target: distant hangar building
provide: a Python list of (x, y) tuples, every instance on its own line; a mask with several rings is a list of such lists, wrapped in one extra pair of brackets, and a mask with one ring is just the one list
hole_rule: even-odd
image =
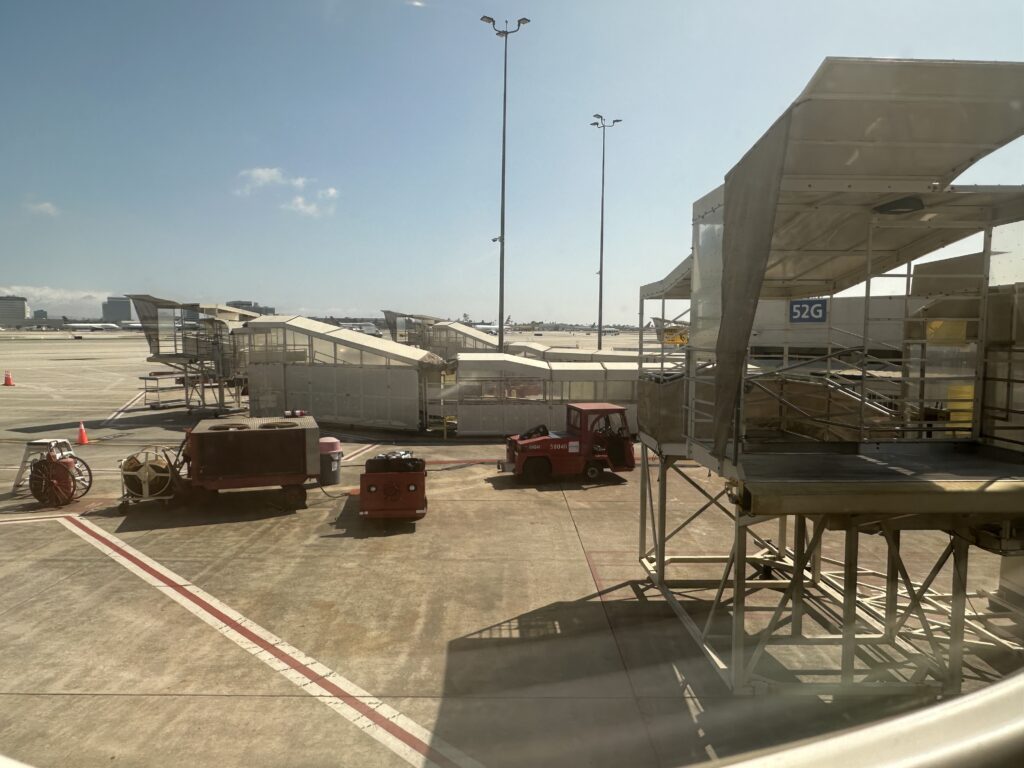
[(27, 300), (25, 297), (9, 295), (7, 296), (0, 296), (0, 326), (15, 326), (23, 324), (25, 320), (30, 317), (30, 312)]
[(261, 315), (275, 315), (275, 307), (262, 305), (255, 301), (243, 300), (235, 300), (226, 302), (227, 306), (252, 312)]

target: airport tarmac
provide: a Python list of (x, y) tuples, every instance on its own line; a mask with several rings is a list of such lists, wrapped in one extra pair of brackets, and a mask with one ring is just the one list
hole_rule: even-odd
[[(637, 561), (638, 471), (591, 485), (572, 479), (531, 489), (493, 471), (504, 449), (499, 442), (428, 441), (398, 436), (388, 443), (340, 430), (346, 457), (340, 485), (310, 492), (307, 509), (287, 511), (273, 492), (230, 492), (207, 506), (167, 507), (157, 501), (119, 509), (118, 460), (149, 444), (176, 446), (194, 417), (179, 409), (153, 410), (140, 406), (138, 377), (151, 369), (142, 337), (95, 334), (79, 339), (0, 339), (0, 367), (13, 371), (16, 387), (0, 389), (0, 491), (9, 489), (26, 440), (49, 436), (73, 438), (83, 420), (91, 443), (75, 450), (93, 467), (95, 485), (86, 497), (60, 510), (44, 509), (24, 495), (0, 494), (0, 753), (36, 766), (165, 765), (385, 766), (429, 763), (462, 766), (671, 766), (707, 761), (855, 725), (907, 707), (907, 701), (868, 699), (827, 704), (812, 698), (735, 697), (725, 690), (658, 593), (646, 587)], [(364, 458), (404, 443), (427, 461), (430, 514), (417, 524), (360, 520), (353, 495)], [(697, 491), (673, 477), (666, 491), (674, 502), (670, 526), (704, 503)], [(693, 532), (709, 549), (726, 550), (732, 533), (723, 518), (696, 523)], [(997, 559), (972, 551), (970, 585), (995, 588)], [(907, 533), (906, 546), (912, 570), (935, 543), (931, 534)], [(981, 687), (995, 673), (972, 655), (965, 688)]]

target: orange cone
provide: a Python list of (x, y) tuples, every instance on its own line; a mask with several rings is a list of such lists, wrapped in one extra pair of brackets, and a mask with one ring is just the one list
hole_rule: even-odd
[(89, 443), (89, 439), (84, 427), (84, 423), (80, 421), (78, 433), (77, 445), (85, 445)]
[(3, 386), (15, 386), (12, 374), (9, 370), (5, 370), (4, 375)]

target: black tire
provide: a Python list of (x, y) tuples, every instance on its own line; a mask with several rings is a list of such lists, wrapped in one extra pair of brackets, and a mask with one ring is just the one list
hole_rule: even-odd
[(532, 484), (542, 484), (548, 481), (551, 476), (551, 466), (550, 462), (547, 458), (539, 457), (535, 457), (525, 460), (523, 471), (523, 476), (526, 482)]
[(604, 468), (602, 465), (595, 462), (591, 462), (586, 465), (583, 473), (586, 480), (590, 482), (596, 482), (603, 476)]

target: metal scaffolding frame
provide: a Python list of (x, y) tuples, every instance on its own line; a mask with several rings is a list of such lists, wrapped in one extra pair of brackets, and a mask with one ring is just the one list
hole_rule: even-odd
[(152, 373), (142, 378), (146, 391), (146, 403), (152, 407), (182, 404), (189, 410), (212, 410), (218, 412), (228, 412), (241, 409), (247, 383), (244, 370), (245, 361), (232, 330), (241, 326), (243, 321), (257, 317), (256, 313), (237, 308), (217, 305), (187, 304), (146, 295), (129, 295), (141, 324), (150, 349), (149, 361), (165, 365), (176, 373), (172, 381), (181, 386), (181, 400), (169, 401), (161, 395), (168, 388), (159, 386), (165, 372)]
[[(638, 392), (641, 451), (639, 562), (726, 683), (736, 692), (780, 691), (823, 695), (907, 690), (947, 696), (961, 691), (964, 652), (985, 648), (1024, 656), (1024, 643), (992, 630), (987, 621), (1007, 606), (974, 611), (966, 579), (971, 544), (1002, 554), (1024, 550), (1024, 459), (1021, 455), (1024, 406), (1012, 396), (1024, 383), (1020, 376), (1018, 285), (1010, 293), (990, 287), (993, 230), (1024, 219), (1024, 187), (953, 187), (951, 181), (974, 161), (1024, 133), (1024, 120), (1009, 105), (1024, 81), (1024, 64), (828, 59), (794, 103), (727, 175), (725, 184), (694, 203), (692, 254), (662, 280), (640, 288), (639, 322), (646, 325), (646, 302), (660, 301), (659, 317), (666, 318), (666, 301), (692, 300), (686, 347), (665, 349), (656, 374), (645, 370)], [(749, 333), (758, 299), (831, 302), (837, 293), (858, 285), (865, 287), (861, 328), (834, 328), (830, 311), (821, 326), (824, 354), (783, 348), (781, 359), (750, 358)], [(924, 575), (911, 573), (904, 548), (907, 531), (930, 531), (949, 540), (936, 546)], [(727, 551), (705, 552), (693, 527), (718, 515), (725, 517), (732, 541)], [(779, 672), (767, 659), (785, 647), (813, 648), (818, 666)], [(923, 266), (922, 258), (976, 233), (983, 239), (981, 252)], [(670, 508), (667, 485), (681, 479), (701, 496), (697, 510)], [(1000, 325), (990, 342), (990, 301), (1012, 299), (1011, 335)], [(903, 295), (900, 318), (873, 317), (871, 297), (876, 294)], [(958, 142), (938, 142), (926, 114), (957, 119)], [(872, 334), (882, 321), (903, 323), (899, 345), (884, 343)], [(722, 489), (711, 491), (693, 477), (696, 466), (719, 475)], [(826, 557), (821, 542), (842, 536), (841, 557)], [(862, 565), (882, 548), (883, 570)], [(883, 547), (864, 547), (868, 535)], [(764, 525), (778, 526), (770, 539)]]
[[(987, 534), (977, 526), (996, 523), (1010, 530), (1023, 514), (979, 515), (967, 510), (959, 515), (906, 514), (891, 516), (828, 514), (751, 515), (741, 471), (729, 472), (724, 490), (712, 495), (690, 476), (694, 458), (709, 467), (710, 445), (698, 437), (701, 423), (711, 423), (710, 401), (700, 397), (714, 351), (689, 348), (664, 355), (662, 379), (676, 375), (689, 386), (685, 440), (668, 444), (642, 431), (639, 562), (723, 679), (735, 692), (779, 691), (818, 695), (908, 690), (952, 694), (961, 690), (964, 648), (984, 648), (1023, 653), (1024, 644), (993, 633), (984, 624), (990, 615), (967, 610), (968, 545)], [(872, 354), (869, 300), (872, 280), (899, 279), (905, 284), (905, 300), (912, 294), (913, 261), (899, 273), (871, 274), (871, 231), (888, 223), (870, 214), (864, 267), (867, 273), (863, 337), (859, 346), (835, 346), (828, 326), (828, 354), (770, 369), (748, 367), (733, 424), (730, 467), (737, 471), (743, 462), (743, 447), (752, 441), (745, 412), (752, 389), (763, 391), (777, 403), (780, 432), (800, 418), (825, 427), (817, 441), (826, 442), (838, 431), (863, 443), (976, 442), (982, 433), (986, 316), (992, 226), (985, 227), (981, 274), (943, 273), (941, 277), (985, 286), (978, 292), (953, 297), (978, 304), (975, 316), (960, 315), (954, 319), (965, 326), (975, 322), (976, 336), (958, 340), (975, 345), (974, 363), (965, 379), (974, 384), (970, 396), (946, 400), (946, 420), (951, 402), (969, 404), (970, 418), (945, 427), (922, 416), (923, 388), (931, 378), (926, 363), (927, 334), (915, 332), (915, 324), (942, 322), (936, 317), (905, 317), (907, 330), (898, 364)], [(814, 670), (815, 683), (776, 680), (758, 668), (768, 647), (783, 646), (833, 646), (841, 652), (838, 668)], [(955, 531), (922, 582), (912, 581), (899, 547), (902, 530)], [(725, 514), (734, 532), (730, 552), (670, 551), (696, 519), (715, 511)], [(673, 529), (668, 531), (667, 478), (672, 475), (682, 478), (706, 500)], [(887, 569), (883, 574), (858, 566), (862, 535), (880, 535), (886, 543)], [(675, 592), (680, 588), (715, 590), (708, 616), (700, 627)], [(814, 413), (785, 396), (786, 383), (811, 383), (824, 391), (823, 413)], [(751, 619), (764, 607), (750, 608), (749, 593), (776, 589), (781, 595), (767, 626), (753, 632)], [(671, 571), (684, 565), (723, 566), (718, 579), (676, 579)], [(831, 561), (821, 555), (821, 541), (825, 531), (840, 531), (844, 538), (844, 559)], [(935, 589), (936, 576), (952, 557), (954, 574), (947, 592)], [(897, 374), (883, 379), (888, 388), (880, 393), (867, 385), (881, 365)], [(752, 526), (775, 519), (779, 530), (774, 541), (756, 534)], [(712, 632), (715, 616), (728, 612), (732, 628), (726, 636)], [(838, 417), (834, 397), (854, 398), (859, 407)], [(1012, 395), (1014, 380), (1012, 369), (998, 380)], [(834, 359), (849, 357), (842, 372), (832, 369)], [(776, 392), (762, 384), (772, 379), (781, 383)], [(823, 560), (839, 567), (838, 573), (822, 569)], [(811, 365), (819, 366), (813, 377), (801, 373)], [(920, 364), (912, 370), (905, 361), (912, 357)], [(857, 669), (858, 659), (868, 665), (867, 671)], [(656, 463), (656, 481), (649, 476)]]
[[(1024, 653), (1024, 644), (993, 632), (985, 624), (990, 617), (1007, 615), (1005, 611), (979, 612), (967, 609), (969, 597), (986, 597), (988, 593), (967, 591), (967, 572), (972, 519), (951, 516), (939, 521), (916, 515), (883, 517), (827, 514), (754, 516), (741, 505), (742, 486), (732, 486), (713, 494), (691, 476), (700, 466), (679, 457), (659, 455), (644, 443), (641, 456), (641, 518), (638, 558), (653, 585), (657, 587), (723, 681), (736, 693), (778, 692), (816, 695), (911, 691), (949, 694), (961, 691), (963, 651), (985, 649)], [(775, 678), (760, 665), (769, 646), (836, 648), (841, 659), (835, 668), (800, 669), (792, 676), (816, 678), (814, 682)], [(734, 533), (729, 552), (674, 554), (669, 545), (699, 518), (717, 511), (727, 518)], [(901, 550), (901, 532), (931, 527), (954, 530), (947, 545), (938, 553), (925, 579), (913, 581)], [(669, 531), (666, 481), (673, 475), (681, 478), (703, 498), (705, 503)], [(883, 573), (860, 565), (861, 536), (881, 536), (886, 545), (887, 568)], [(841, 532), (844, 543), (842, 560), (823, 556), (821, 545), (825, 531)], [(718, 578), (676, 578), (673, 572), (689, 565), (722, 566)], [(705, 617), (700, 622), (678, 590), (711, 594)], [(750, 595), (769, 591), (780, 594), (775, 605), (751, 605)], [(948, 592), (936, 587), (937, 576), (951, 559), (953, 568)], [(778, 533), (771, 539), (757, 533), (752, 526), (775, 521)], [(767, 626), (752, 628), (766, 609), (772, 611)], [(713, 631), (728, 620), (729, 633)]]

